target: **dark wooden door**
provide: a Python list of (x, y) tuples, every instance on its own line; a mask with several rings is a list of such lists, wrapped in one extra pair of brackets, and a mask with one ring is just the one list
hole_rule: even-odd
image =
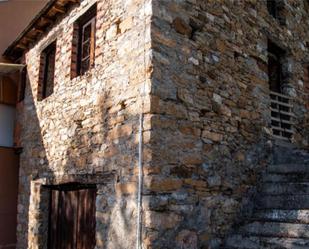
[(55, 189), (51, 189), (49, 236), (49, 249), (93, 249), (95, 246), (95, 210), (96, 188), (92, 187), (74, 186), (62, 186)]

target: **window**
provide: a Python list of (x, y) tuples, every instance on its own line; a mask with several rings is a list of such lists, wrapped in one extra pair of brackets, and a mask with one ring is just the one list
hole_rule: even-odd
[(309, 12), (309, 0), (304, 0), (304, 7), (305, 11)]
[(267, 0), (267, 9), (270, 15), (274, 18), (278, 20), (281, 25), (285, 25), (286, 24), (285, 19), (285, 13), (284, 2), (281, 0)]
[(278, 15), (277, 10), (277, 4), (275, 0), (267, 0), (267, 7), (269, 14), (275, 18), (277, 18)]
[(71, 79), (77, 76), (82, 75), (86, 72), (92, 67), (94, 66), (95, 50), (95, 43), (96, 9), (96, 5), (94, 5), (82, 16), (74, 23), (74, 30), (72, 46), (72, 58), (71, 75)]
[(51, 44), (41, 53), (40, 66), (39, 80), (38, 93), (38, 100), (42, 100), (46, 98), (52, 94), (54, 90), (54, 77), (55, 67), (56, 45), (56, 41)]
[(96, 204), (96, 185), (89, 185), (74, 183), (66, 184), (50, 187), (49, 225), (48, 238), (48, 249), (72, 248), (87, 249), (94, 248), (96, 243), (95, 236), (96, 218), (95, 220)]
[(292, 109), (293, 107), (290, 100), (291, 98), (287, 96), (283, 88), (287, 82), (289, 76), (289, 72), (287, 64), (286, 52), (271, 41), (268, 41), (268, 70), (270, 93), (270, 98), (271, 124), (273, 135), (281, 139), (287, 140), (291, 139), (293, 135), (292, 118)]
[(270, 41), (268, 43), (268, 69), (269, 83), (270, 89), (271, 91), (280, 93), (282, 89), (281, 89), (283, 77), (282, 65), (282, 61), (284, 54), (285, 54), (283, 50)]

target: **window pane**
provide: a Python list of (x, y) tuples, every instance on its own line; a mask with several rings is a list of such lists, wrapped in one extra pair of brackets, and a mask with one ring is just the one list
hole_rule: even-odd
[(90, 40), (91, 34), (91, 23), (90, 23), (88, 24), (86, 25), (88, 26), (84, 26), (83, 35), (83, 42), (88, 40), (89, 38)]
[[(78, 31), (76, 28), (76, 34), (78, 34), (78, 39), (76, 40), (74, 45), (76, 45), (78, 50), (75, 56), (72, 60), (71, 75), (75, 76), (84, 74), (94, 64), (95, 44), (95, 27), (96, 13), (97, 9), (95, 3), (87, 12), (78, 19), (74, 25), (78, 25)], [(76, 70), (75, 74), (72, 70)]]
[(82, 45), (82, 59), (88, 57), (90, 54), (90, 41), (87, 42)]
[(81, 62), (81, 74), (82, 74), (89, 70), (90, 66), (90, 58), (87, 59)]

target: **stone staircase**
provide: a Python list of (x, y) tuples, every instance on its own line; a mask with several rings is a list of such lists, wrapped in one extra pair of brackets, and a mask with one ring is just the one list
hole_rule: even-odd
[(277, 147), (274, 152), (274, 158), (273, 162), (262, 175), (258, 193), (255, 202), (255, 206), (254, 210), (250, 216), (245, 218), (245, 222), (238, 228), (234, 231), (232, 235), (228, 236), (225, 242), (224, 249), (305, 249), (309, 249), (309, 153), (299, 150), (289, 147)]

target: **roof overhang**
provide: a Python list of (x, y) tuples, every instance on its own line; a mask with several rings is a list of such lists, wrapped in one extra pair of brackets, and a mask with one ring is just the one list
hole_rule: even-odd
[(4, 63), (0, 63), (0, 76), (3, 75), (16, 72), (17, 71), (23, 70), (22, 69), (26, 66), (23, 64), (18, 64)]
[(50, 0), (22, 32), (11, 44), (5, 51), (3, 54), (4, 57), (14, 60), (14, 61), (21, 57), (26, 50), (33, 44), (38, 41), (47, 30), (54, 25), (54, 23), (58, 20), (59, 16), (64, 15), (69, 9), (72, 4), (80, 3), (80, 0)]

